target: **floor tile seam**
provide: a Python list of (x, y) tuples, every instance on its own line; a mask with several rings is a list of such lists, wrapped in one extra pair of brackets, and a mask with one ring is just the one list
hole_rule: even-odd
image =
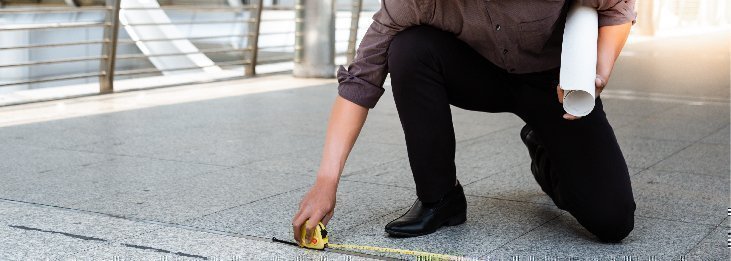
[(70, 254), (64, 256), (63, 259), (57, 259), (60, 260), (69, 260), (69, 258), (72, 258), (78, 256), (82, 253), (86, 252), (106, 246), (112, 247), (113, 246), (119, 244), (119, 242), (115, 242), (114, 240), (108, 240), (107, 242), (100, 244), (93, 245), (76, 251)]
[[(240, 163), (233, 166), (237, 167), (246, 167), (258, 163), (264, 162), (271, 159), (271, 158), (282, 157), (287, 157), (291, 155), (295, 155), (298, 153), (311, 150), (314, 148), (309, 147), (307, 148), (300, 149), (293, 151), (289, 152), (277, 153), (272, 155), (268, 155), (264, 157), (258, 157), (249, 161), (245, 161), (244, 163)], [(317, 145), (312, 147), (317, 147), (321, 152), (321, 145)], [(262, 170), (264, 170), (260, 168), (256, 167), (255, 168)], [(291, 174), (298, 174), (296, 173), (288, 173)]]
[(497, 133), (504, 131), (523, 125), (525, 125), (525, 123), (517, 123), (513, 125), (510, 125), (506, 127), (491, 131), (487, 133), (477, 136), (458, 141), (456, 141), (456, 145), (460, 145), (469, 146), (475, 144), (474, 141), (488, 136)]
[(348, 233), (358, 228), (359, 227), (368, 225), (368, 222), (373, 221), (379, 220), (379, 219), (401, 212), (399, 211), (404, 211), (412, 205), (413, 203), (410, 204), (399, 208), (384, 214), (374, 216), (359, 224), (352, 225), (342, 230), (341, 231), (345, 233)]
[[(117, 153), (111, 153), (101, 152), (90, 150), (78, 149), (74, 147), (84, 146), (84, 144), (80, 145), (69, 148), (58, 147), (53, 149), (73, 151), (106, 155), (122, 156), (151, 159), (167, 161), (187, 163), (192, 163), (196, 164), (218, 166), (224, 167), (228, 167), (244, 165), (251, 163), (252, 162), (247, 162), (242, 164), (226, 165), (219, 164), (207, 162), (190, 161), (174, 159), (170, 159), (153, 157), (149, 155), (145, 155), (139, 154), (140, 155)], [(265, 156), (268, 157), (273, 157), (280, 156), (296, 152), (286, 152), (284, 153), (278, 153)], [(208, 144), (199, 145), (190, 147), (190, 149), (195, 149), (204, 147), (210, 145)], [(267, 133), (269, 132), (257, 132), (242, 130), (242, 132), (247, 132), (251, 134), (256, 134)], [(302, 134), (297, 134), (304, 136), (314, 136), (316, 135)], [(90, 145), (98, 142), (87, 143), (86, 145)], [(307, 149), (301, 149), (297, 151), (303, 151)], [(259, 159), (251, 161), (256, 161)]]
[[(728, 215), (727, 218), (722, 219), (719, 223), (718, 225), (717, 223), (717, 228), (723, 226), (724, 226), (724, 222), (726, 222), (727, 222), (728, 218), (728, 216), (731, 216), (731, 215)], [(731, 228), (731, 224), (727, 223), (726, 223), (726, 227)], [(729, 232), (731, 232), (730, 230)]]
[(693, 143), (696, 141), (694, 140), (679, 140), (660, 138), (654, 137), (634, 136), (624, 136), (622, 137), (623, 139), (622, 140), (632, 139), (641, 140), (646, 140), (664, 142), (683, 143)]
[[(121, 216), (123, 215), (117, 215), (100, 212), (81, 209), (38, 203), (2, 198), (0, 198), (0, 202), (8, 202), (12, 204), (27, 205), (37, 208), (41, 208), (54, 209), (60, 211), (65, 211), (73, 213), (116, 219), (138, 223), (161, 226), (164, 227), (195, 227), (189, 225), (181, 224), (195, 219), (194, 217), (186, 220), (180, 221), (180, 223), (152, 220), (140, 218)], [(147, 231), (144, 231), (132, 236), (139, 236), (149, 232), (156, 231), (163, 228), (158, 228)], [(278, 195), (290, 192), (289, 191), (278, 194)], [(277, 195), (273, 195), (272, 197)]]
[(645, 170), (652, 171), (657, 171), (673, 173), (680, 174), (685, 174), (701, 176), (710, 177), (722, 177), (724, 173), (720, 172), (715, 173), (703, 172), (697, 172), (681, 171), (669, 169), (665, 169), (657, 167), (653, 167), (655, 168), (647, 169)]
[[(490, 172), (484, 177), (468, 183), (459, 183), (465, 187), (469, 185), (496, 175), (513, 168), (519, 166), (528, 162), (529, 161), (521, 161), (516, 163)], [(363, 183), (377, 185), (389, 186), (393, 187), (406, 188), (414, 190), (414, 187), (408, 187), (396, 185), (388, 184), (359, 180), (349, 179), (354, 176), (359, 176), (355, 174), (363, 175), (363, 173), (354, 173), (347, 176), (343, 176), (342, 179), (346, 181)], [(378, 166), (372, 167), (368, 169), (364, 169), (363, 171), (370, 170), (377, 167), (400, 160), (403, 160), (404, 158), (399, 159), (395, 160), (389, 162), (383, 163)]]
[(611, 124), (610, 122), (610, 128), (611, 126), (612, 130), (616, 132), (616, 131), (621, 129), (625, 127), (630, 125), (632, 122), (633, 121), (629, 121), (621, 124)]
[[(297, 136), (302, 136), (316, 138), (321, 138), (319, 137), (321, 136), (307, 133), (290, 133), (290, 135)], [(246, 132), (250, 134), (256, 134), (256, 135), (265, 133), (266, 134), (272, 134), (272, 132), (270, 131), (257, 132), (253, 131), (244, 130), (236, 131), (238, 132)], [(189, 147), (191, 149), (196, 149), (208, 146), (209, 146), (213, 143), (207, 143), (205, 144), (197, 145)], [(284, 152), (286, 153), (281, 153), (277, 154), (277, 155), (293, 153), (294, 152)], [(222, 143), (220, 141), (226, 139), (219, 139), (218, 143)], [(165, 135), (164, 134), (159, 137), (164, 137)], [(239, 140), (243, 140), (241, 139), (236, 139)], [(302, 150), (306, 150), (304, 149), (299, 149)], [(272, 155), (272, 156), (276, 156), (276, 155)]]
[(709, 226), (716, 226), (716, 223), (705, 223), (694, 221), (688, 221), (680, 219), (678, 219), (664, 218), (655, 216), (647, 215), (635, 214), (636, 217), (640, 217), (642, 218), (658, 220), (665, 221), (675, 222), (689, 224), (687, 225), (702, 226), (706, 227)]
[(695, 243), (692, 247), (688, 249), (683, 256), (689, 256), (689, 254), (701, 246), (702, 242), (707, 238), (713, 234), (717, 228), (718, 227), (711, 227), (708, 232)]
[(170, 162), (191, 164), (211, 166), (220, 167), (234, 167), (236, 166), (216, 164), (211, 163), (199, 162), (180, 160), (174, 159), (158, 158), (146, 155), (134, 155), (118, 153), (113, 153), (101, 152), (89, 150), (83, 150), (64, 148), (63, 149), (59, 148), (61, 150), (89, 153), (94, 154), (110, 156), (129, 157), (131, 158), (146, 159), (164, 161)]
[(272, 243), (271, 239), (259, 236), (241, 234), (224, 231), (220, 231), (181, 224), (168, 222), (143, 219), (119, 216), (105, 213), (78, 209), (43, 204), (13, 200), (11, 200), (0, 198), (0, 201), (9, 201), (15, 204), (26, 204), (41, 208), (48, 208), (88, 215), (92, 215), (118, 219), (138, 223), (161, 226), (158, 228), (151, 229), (114, 239), (109, 239), (107, 243), (80, 250), (71, 255), (74, 255), (101, 247), (105, 245), (110, 245), (119, 244), (130, 239), (153, 233), (161, 230), (165, 228), (178, 228), (196, 232), (213, 233), (210, 231), (216, 231), (212, 234), (224, 235), (223, 236), (235, 237)]
[(654, 163), (642, 169), (637, 173), (632, 176), (636, 177), (639, 177), (641, 173), (643, 173), (659, 164), (660, 163), (676, 155), (695, 144), (695, 142), (688, 144), (668, 155), (658, 160)]
[[(65, 211), (73, 213), (94, 216), (110, 218), (119, 219), (136, 223), (148, 224), (164, 226), (173, 224), (164, 222), (127, 217), (99, 212), (91, 211), (80, 209), (58, 206), (46, 204), (29, 202), (4, 198), (0, 198), (0, 201), (9, 202), (21, 205), (29, 205), (36, 208), (45, 208), (54, 209), (60, 211)], [(75, 252), (70, 255), (76, 255), (76, 254), (107, 245), (110, 245), (121, 242), (120, 241), (134, 237), (138, 237), (155, 231), (163, 229), (162, 227), (160, 228), (152, 229), (143, 231), (118, 238), (112, 239), (108, 239), (106, 243), (93, 246)], [(31, 213), (24, 215), (24, 217), (30, 217)]]
[(355, 180), (343, 178), (340, 179), (343, 181), (357, 183), (373, 185), (379, 186), (383, 186), (397, 188), (406, 189), (410, 190), (415, 191), (415, 188), (413, 187), (409, 187), (397, 185), (380, 183), (365, 181), (359, 180)]
[(180, 223), (185, 223), (192, 222), (199, 219), (205, 218), (205, 217), (229, 210), (251, 204), (268, 199), (282, 195), (295, 192), (296, 191), (305, 189), (311, 186), (307, 185), (304, 185), (306, 186), (301, 186), (294, 189), (274, 194), (248, 202), (231, 206), (195, 217), (191, 217), (184, 220), (180, 221)]
[(530, 164), (532, 160), (524, 160), (522, 161), (518, 161), (507, 166), (500, 168), (494, 169), (486, 174), (486, 176), (467, 183), (460, 183), (465, 187), (469, 186), (472, 184), (482, 181), (491, 177), (493, 177), (499, 174), (507, 172), (515, 168), (525, 164)]
[[(111, 247), (116, 245), (123, 246), (122, 244), (126, 242), (131, 239), (137, 238), (149, 234), (151, 234), (164, 229), (164, 227), (168, 227), (170, 226), (163, 226), (163, 227), (155, 228), (147, 230), (142, 231), (138, 233), (134, 233), (126, 236), (114, 239), (109, 239), (107, 243), (93, 246), (75, 252), (70, 256), (75, 256), (85, 252), (91, 251), (105, 246), (109, 246)], [(141, 222), (144, 223), (146, 222)]]
[[(279, 244), (271, 239), (274, 239), (267, 236), (243, 234), (234, 232), (200, 227), (189, 225), (173, 223), (166, 223), (165, 226), (160, 228), (147, 231), (134, 236), (135, 237), (139, 237), (147, 234), (151, 234), (166, 228), (164, 227), (170, 228), (180, 229), (192, 232), (202, 233), (234, 238), (267, 243), (272, 245)], [(355, 256), (368, 257), (374, 259), (384, 260), (385, 257), (363, 253), (344, 251), (330, 251), (326, 250), (324, 251), (350, 256)], [(124, 239), (127, 240), (134, 238), (132, 237), (128, 237)], [(118, 241), (122, 240), (114, 240)], [(122, 242), (115, 242), (120, 243)]]
[[(103, 159), (97, 160), (95, 160), (81, 164), (77, 164), (66, 166), (64, 166), (52, 169), (47, 169), (35, 172), (32, 173), (34, 174), (42, 174), (47, 172), (56, 171), (66, 170), (80, 167), (84, 167), (104, 162), (109, 161), (108, 157)], [(109, 156), (109, 155), (100, 154), (96, 153), (91, 153), (100, 155)], [(52, 150), (57, 150), (62, 151), (64, 150), (54, 149)], [(74, 151), (77, 152), (83, 152), (81, 151)], [(45, 148), (48, 149), (50, 148)]]
[(628, 122), (619, 127), (615, 128), (616, 129), (620, 129), (631, 125), (632, 123), (650, 119), (657, 116), (670, 110), (673, 110), (682, 106), (684, 104), (676, 104), (673, 106), (668, 106), (668, 108), (654, 112), (649, 113), (638, 117), (634, 122)]
[[(364, 137), (359, 135), (359, 140), (365, 141), (371, 143), (382, 145), (401, 146), (405, 146), (405, 142), (402, 143), (402, 142), (397, 143), (393, 142), (388, 142), (377, 140), (368, 140), (364, 139)], [(361, 133), (363, 133), (362, 131)]]
[[(80, 200), (69, 204), (71, 206), (77, 205), (105, 198), (110, 196), (114, 197), (128, 192), (129, 191), (119, 191), (109, 194), (103, 195), (89, 199)], [(207, 174), (223, 171), (231, 169), (233, 169), (236, 167), (223, 167), (225, 168), (211, 170), (202, 172), (201, 173), (191, 174), (192, 175), (188, 178), (197, 178)], [(138, 183), (141, 184), (143, 183)]]
[(283, 154), (268, 156), (269, 157), (255, 159), (244, 163), (238, 164), (235, 166), (240, 167), (247, 167), (254, 164), (264, 162), (268, 160), (272, 157), (285, 156), (295, 155), (296, 154), (300, 152), (307, 150), (311, 148), (306, 148), (304, 149), (300, 149), (295, 151), (282, 153)]
[(498, 197), (494, 197), (482, 195), (466, 194), (464, 195), (466, 196), (489, 199), (493, 200), (502, 201), (506, 201), (516, 203), (520, 203), (533, 205), (542, 206), (550, 206), (558, 208), (552, 203), (546, 203), (536, 202), (521, 200), (505, 198)]
[[(663, 113), (665, 113), (671, 110), (673, 110), (681, 107), (684, 105), (681, 103), (677, 104), (675, 104), (664, 109), (649, 113), (640, 117), (637, 121), (651, 119), (649, 118), (655, 117)], [(668, 103), (663, 103), (666, 104)]]
[(368, 170), (372, 170), (378, 167), (399, 161), (401, 160), (408, 159), (407, 157), (396, 157), (395, 159), (380, 163), (374, 166), (366, 167), (356, 170), (345, 172), (344, 170), (341, 176), (346, 177), (357, 176), (358, 174), (362, 175), (368, 172)]
[[(545, 203), (526, 201), (511, 199), (495, 197), (485, 196), (483, 195), (465, 194), (466, 196), (484, 198), (501, 201), (507, 201), (521, 203), (526, 203), (535, 205), (550, 206), (554, 206), (554, 204), (549, 203)], [(415, 188), (395, 185), (391, 185), (364, 181), (356, 180), (343, 180), (350, 182), (367, 184), (374, 185), (379, 185), (384, 186), (393, 187), (415, 191)]]
[(161, 224), (165, 223), (165, 222), (124, 216), (94, 211), (81, 209), (77, 208), (60, 206), (42, 203), (31, 202), (27, 201), (4, 198), (0, 198), (0, 202), (8, 202), (16, 204), (23, 205), (31, 206), (36, 208), (45, 209), (52, 209), (60, 211), (65, 211), (73, 213), (89, 215), (108, 218), (119, 219), (127, 221), (135, 222), (139, 222), (151, 224)]
[(496, 247), (488, 252), (487, 255), (489, 255), (498, 250), (502, 248), (508, 244), (515, 241), (524, 236), (537, 229), (542, 227), (551, 222), (558, 219), (560, 217), (567, 213), (567, 212), (563, 211), (562, 212), (558, 214), (552, 218), (534, 227), (512, 239), (510, 239), (504, 243), (499, 246)]
[(343, 173), (341, 177), (344, 178), (348, 178), (365, 174), (369, 171), (381, 167), (388, 165), (392, 163), (406, 159), (408, 158), (406, 157), (399, 157), (399, 158), (385, 162), (379, 163), (373, 166), (362, 169), (361, 170), (355, 171), (348, 173)]
[(729, 145), (729, 143), (719, 142), (713, 142), (701, 141), (703, 140), (699, 141), (698, 140), (697, 144), (704, 145)]
[(698, 144), (698, 141), (702, 140), (714, 134), (722, 129), (726, 127), (725, 124), (724, 126), (716, 129), (708, 134), (693, 141), (679, 149), (669, 155), (668, 155), (647, 167), (641, 171), (636, 174), (635, 176), (639, 176), (640, 173), (655, 167), (655, 166), (668, 159), (676, 155), (690, 147), (696, 144)]

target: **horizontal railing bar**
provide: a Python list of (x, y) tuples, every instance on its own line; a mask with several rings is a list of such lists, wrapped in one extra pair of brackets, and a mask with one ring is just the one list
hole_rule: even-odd
[(263, 10), (275, 10), (279, 11), (284, 10), (295, 10), (294, 6), (265, 6)]
[(271, 35), (288, 34), (295, 34), (295, 31), (286, 31), (284, 32), (271, 32), (263, 33), (259, 33), (259, 35)]
[(236, 37), (252, 37), (254, 36), (253, 32), (252, 34), (241, 34), (223, 35), (211, 36), (189, 37), (164, 38), (155, 38), (135, 40), (127, 39), (122, 40), (118, 40), (118, 43), (122, 43), (126, 44), (140, 42), (148, 42), (161, 41), (184, 40), (209, 39), (219, 38)]
[(267, 22), (281, 22), (285, 21), (288, 22), (293, 21), (297, 21), (293, 18), (280, 18), (278, 19), (261, 19), (261, 20), (262, 23)]
[(50, 77), (42, 78), (26, 81), (15, 82), (5, 83), (0, 83), (0, 87), (11, 86), (16, 85), (36, 83), (45, 82), (57, 81), (75, 79), (81, 78), (96, 77), (101, 76), (107, 74), (103, 71), (101, 72), (89, 73), (69, 75), (57, 77)]
[(241, 51), (251, 51), (251, 48), (226, 48), (222, 49), (220, 48), (218, 49), (200, 49), (199, 51), (193, 52), (168, 53), (160, 54), (137, 54), (117, 55), (117, 59), (135, 59), (151, 57), (176, 56), (189, 55), (193, 54), (216, 53), (226, 52)]
[(98, 7), (90, 7), (68, 8), (6, 8), (0, 9), (0, 14), (26, 13), (57, 13), (76, 12), (80, 12), (103, 11), (109, 11), (113, 9), (110, 7), (104, 7), (100, 6)]
[(284, 48), (294, 48), (294, 44), (290, 45), (286, 45), (272, 46), (261, 46), (258, 48), (259, 50), (263, 49), (267, 49)]
[(294, 61), (294, 59), (293, 55), (289, 56), (285, 56), (277, 57), (266, 59), (261, 59), (257, 61), (257, 64), (265, 64), (270, 63), (285, 62)]
[(0, 47), (0, 51), (8, 50), (21, 49), (43, 48), (48, 47), (52, 47), (73, 46), (78, 45), (99, 44), (108, 43), (111, 41), (107, 40), (101, 40), (99, 41), (93, 41), (71, 42), (62, 43), (40, 44), (28, 45), (18, 46), (4, 47)]
[(197, 24), (211, 24), (234, 23), (240, 23), (238, 22), (247, 23), (253, 23), (257, 21), (254, 19), (244, 19), (232, 20), (228, 19), (230, 20), (219, 20), (197, 21), (184, 21), (180, 22), (162, 23), (132, 23), (124, 24), (122, 25), (129, 26), (144, 26), (167, 25), (176, 25)]
[(106, 59), (108, 57), (103, 55), (104, 56), (92, 56), (88, 57), (70, 58), (59, 59), (51, 60), (33, 61), (20, 63), (10, 64), (0, 64), (0, 68), (6, 68), (15, 67), (30, 66), (48, 64), (66, 63), (75, 62)]
[(233, 7), (221, 6), (205, 6), (199, 5), (201, 6), (191, 5), (178, 5), (174, 6), (170, 6), (150, 7), (138, 7), (122, 8), (122, 10), (160, 10), (158, 9), (167, 10), (190, 11), (233, 11), (250, 10), (254, 10), (258, 8), (257, 5), (249, 5)]
[(171, 68), (162, 70), (155, 68), (147, 68), (131, 70), (119, 71), (115, 72), (115, 76), (131, 75), (138, 74), (150, 73), (166, 71), (172, 71), (187, 70), (200, 69), (209, 67), (224, 66), (241, 65), (245, 65), (250, 64), (250, 61), (246, 60), (244, 61), (221, 62), (213, 65), (187, 67)]
[(101, 23), (95, 22), (93, 23), (61, 23), (41, 24), (26, 26), (16, 26), (18, 27), (10, 26), (0, 26), (0, 31), (6, 31), (27, 30), (35, 30), (50, 29), (67, 28), (90, 27), (108, 27), (113, 25), (110, 23)]

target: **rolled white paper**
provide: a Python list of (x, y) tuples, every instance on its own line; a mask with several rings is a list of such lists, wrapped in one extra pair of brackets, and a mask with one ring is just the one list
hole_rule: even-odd
[(598, 21), (598, 17), (597, 10), (591, 7), (581, 6), (580, 1), (576, 1), (569, 9), (563, 37), (560, 74), (560, 85), (564, 92), (563, 108), (568, 113), (575, 116), (584, 116), (588, 114), (593, 110), (595, 103), (595, 88), (597, 53)]

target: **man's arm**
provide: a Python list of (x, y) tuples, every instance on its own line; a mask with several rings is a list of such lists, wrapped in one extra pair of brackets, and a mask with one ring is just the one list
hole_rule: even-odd
[(367, 116), (368, 109), (347, 100), (338, 96), (332, 108), (326, 135), (321, 162), (314, 185), (303, 198), (299, 206), (299, 210), (294, 217), (292, 222), (295, 241), (300, 242), (302, 225), (306, 227), (308, 240), (320, 220), (326, 225), (333, 215), (336, 201), (336, 193), (339, 180), (347, 158), (361, 130)]
[(604, 26), (599, 28), (597, 47), (597, 65), (596, 69), (598, 77), (601, 83), (597, 84), (597, 97), (603, 88), (607, 83), (612, 71), (614, 64), (620, 53), (628, 37), (632, 23), (619, 24), (621, 25)]
[(399, 32), (426, 19), (422, 8), (411, 1), (389, 0), (384, 0), (381, 9), (373, 16), (374, 20), (361, 42), (355, 59), (348, 69), (341, 67), (338, 72), (338, 90), (339, 94), (332, 108), (327, 130), (320, 166), (315, 183), (304, 196), (292, 221), (294, 236), (296, 241), (300, 242), (302, 226), (306, 227), (306, 239), (310, 239), (319, 220), (326, 224), (333, 215), (336, 201), (336, 190), (347, 158), (363, 126), (367, 116), (368, 108), (373, 108), (384, 91), (382, 86), (387, 74), (387, 53), (391, 40)]

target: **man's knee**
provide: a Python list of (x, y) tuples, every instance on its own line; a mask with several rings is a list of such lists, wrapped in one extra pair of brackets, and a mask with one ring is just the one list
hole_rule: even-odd
[(599, 238), (601, 241), (609, 243), (616, 243), (627, 237), (634, 227), (634, 216), (635, 204), (633, 200), (622, 204), (613, 204), (613, 206), (599, 205), (595, 206), (595, 209), (588, 211), (581, 211), (582, 213), (575, 216), (580, 223), (588, 230)]

